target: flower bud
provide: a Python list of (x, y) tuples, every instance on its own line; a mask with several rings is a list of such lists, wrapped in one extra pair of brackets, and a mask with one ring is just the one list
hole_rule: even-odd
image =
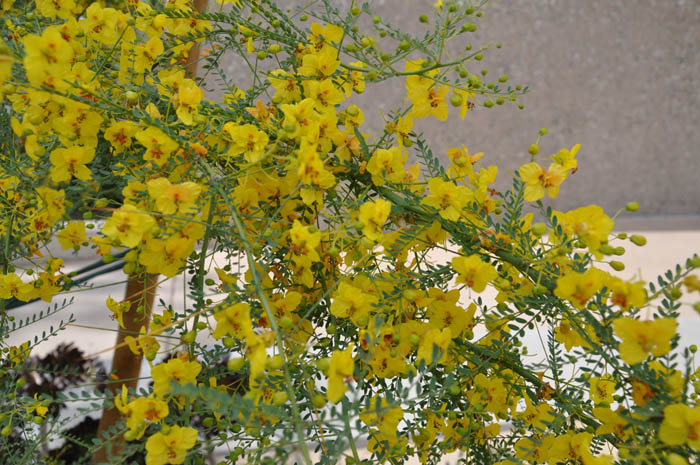
[(267, 358), (265, 368), (270, 371), (275, 371), (281, 369), (284, 365), (284, 358), (280, 355), (275, 355), (275, 356)]
[(647, 242), (647, 239), (642, 235), (634, 234), (630, 236), (630, 241), (636, 245), (642, 247), (640, 246), (644, 246)]
[(608, 264), (616, 271), (623, 271), (625, 268), (625, 264), (619, 261), (612, 261)]
[(539, 148), (537, 144), (531, 144), (528, 149), (528, 153), (534, 156), (538, 154), (539, 152)]
[(422, 23), (428, 23), (429, 21), (428, 16), (425, 14), (423, 14), (419, 16), (419, 21)]
[(288, 400), (288, 396), (287, 392), (283, 391), (279, 391), (281, 392), (276, 392), (273, 394), (273, 398), (272, 400), (274, 405), (279, 406), (284, 405)]
[(244, 367), (245, 363), (245, 359), (240, 357), (233, 357), (235, 358), (230, 358), (227, 363), (227, 367), (230, 371), (234, 372), (238, 372), (239, 371)]
[(640, 206), (638, 202), (629, 202), (625, 207), (626, 210), (632, 212), (636, 212), (638, 209), (639, 211)]
[(547, 226), (543, 223), (534, 223), (536, 224), (532, 225), (531, 230), (536, 236), (541, 236), (547, 233), (549, 231), (548, 230)]
[(459, 95), (455, 94), (453, 94), (450, 98), (450, 102), (454, 107), (458, 107), (462, 105), (463, 101), (463, 97)]

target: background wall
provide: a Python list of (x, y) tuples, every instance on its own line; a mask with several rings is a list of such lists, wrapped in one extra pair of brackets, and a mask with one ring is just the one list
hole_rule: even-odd
[[(508, 187), (506, 169), (512, 170), (530, 160), (526, 149), (536, 138), (539, 127), (547, 127), (550, 134), (539, 143), (545, 156), (580, 142), (579, 172), (567, 180), (553, 206), (558, 209), (569, 209), (590, 203), (602, 205), (610, 215), (633, 199), (643, 206), (634, 216), (679, 215), (698, 228), (700, 209), (700, 0), (492, 0), (484, 11), (478, 31), (455, 41), (455, 48), (461, 49), (468, 41), (475, 46), (500, 42), (503, 48), (489, 50), (481, 64), (474, 61), (471, 70), (489, 69), (491, 81), (506, 73), (512, 82), (530, 86), (530, 93), (522, 98), (525, 110), (508, 105), (470, 112), (464, 122), (455, 116), (445, 126), (430, 118), (417, 121), (416, 128), (428, 136), (435, 153), (444, 154), (447, 148), (465, 143), (472, 152), (485, 151), (485, 162), (501, 166), (499, 188)], [(371, 0), (370, 7), (386, 21), (417, 34), (427, 28), (418, 21), (419, 14), (431, 11), (433, 0)], [(386, 112), (402, 102), (405, 94), (403, 81), (394, 80), (360, 97), (358, 102), (367, 115), (366, 131), (383, 127), (379, 110)], [(245, 84), (240, 64), (230, 61), (225, 68)], [(334, 0), (340, 8), (349, 8), (349, 0)], [(292, 7), (306, 2), (283, 2), (279, 5)]]

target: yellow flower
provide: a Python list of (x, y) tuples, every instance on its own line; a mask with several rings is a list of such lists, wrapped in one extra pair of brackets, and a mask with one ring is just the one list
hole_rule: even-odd
[(133, 62), (134, 72), (138, 74), (151, 70), (156, 60), (164, 51), (164, 46), (161, 40), (156, 36), (152, 36), (147, 43), (140, 44), (135, 46), (133, 50)]
[(157, 209), (161, 213), (168, 215), (177, 213), (185, 215), (191, 214), (195, 206), (198, 197), (203, 189), (201, 185), (190, 181), (179, 184), (173, 184), (165, 177), (148, 180), (147, 185), (149, 196), (155, 200)]
[(428, 186), (430, 190), (431, 194), (424, 198), (421, 203), (437, 209), (441, 217), (450, 221), (455, 221), (459, 220), (462, 211), (473, 197), (473, 193), (465, 186), (458, 186), (450, 181), (444, 181), (439, 178), (433, 178), (428, 181)]
[(203, 90), (196, 85), (193, 81), (188, 79), (185, 84), (178, 87), (178, 94), (174, 101), (176, 108), (176, 114), (182, 123), (190, 126), (195, 124), (194, 118), (198, 113), (198, 107), (204, 95)]
[(451, 263), (453, 268), (458, 274), (457, 279), (457, 283), (463, 283), (477, 292), (483, 292), (488, 284), (498, 277), (498, 273), (492, 265), (482, 260), (479, 255), (472, 255), (467, 257), (461, 256), (453, 258)]
[(269, 141), (269, 137), (265, 132), (260, 130), (255, 126), (251, 124), (238, 125), (229, 122), (224, 125), (223, 129), (228, 134), (232, 141), (227, 154), (229, 156), (235, 156), (243, 154), (247, 162), (256, 163), (262, 159)]
[(528, 396), (525, 396), (526, 410), (518, 415), (522, 418), (526, 426), (534, 428), (540, 432), (542, 432), (549, 428), (556, 418), (555, 415), (554, 410), (547, 402), (541, 402), (537, 404), (533, 404)]
[(664, 419), (659, 430), (659, 439), (664, 443), (670, 446), (680, 446), (685, 444), (696, 451), (700, 451), (700, 407), (693, 407), (683, 404), (674, 404), (667, 406), (664, 410)]
[(119, 242), (125, 246), (132, 248), (137, 246), (141, 241), (143, 237), (156, 223), (154, 219), (147, 213), (131, 205), (126, 204), (116, 210), (110, 218), (106, 220), (102, 233), (111, 239)]
[(563, 229), (564, 234), (571, 236), (575, 235), (578, 239), (586, 244), (591, 252), (599, 259), (602, 255), (598, 250), (601, 244), (606, 241), (614, 226), (614, 221), (606, 215), (601, 207), (596, 205), (592, 205), (583, 207), (565, 213), (557, 212), (554, 215)]
[(599, 404), (603, 403), (608, 404), (612, 404), (613, 400), (613, 395), (616, 390), (616, 380), (609, 374), (605, 374), (601, 377), (594, 376), (590, 378), (590, 398), (595, 404)]
[(57, 27), (47, 27), (40, 36), (30, 34), (22, 39), (25, 51), (24, 66), (30, 84), (37, 87), (44, 86), (61, 89), (67, 85), (61, 82), (61, 78), (70, 71), (71, 63), (74, 57), (74, 52), (69, 42), (64, 39)]
[(175, 425), (170, 427), (168, 433), (158, 432), (149, 437), (146, 443), (146, 465), (155, 465), (180, 464), (184, 462), (187, 453), (195, 444), (197, 440), (197, 430), (190, 427), (182, 427)]
[(171, 154), (178, 148), (178, 144), (162, 131), (155, 127), (149, 127), (146, 129), (138, 132), (134, 135), (138, 142), (147, 149), (143, 156), (144, 160), (152, 162), (161, 167), (166, 164)]
[(354, 361), (352, 355), (353, 345), (349, 345), (344, 351), (337, 350), (332, 353), (330, 363), (328, 374), (328, 385), (327, 396), (329, 401), (333, 403), (337, 403), (343, 398), (344, 394), (347, 390), (346, 381), (352, 378), (354, 371)]
[(538, 200), (544, 197), (545, 191), (551, 198), (556, 198), (558, 194), (560, 184), (567, 178), (567, 173), (559, 164), (551, 163), (547, 171), (535, 162), (530, 162), (520, 167), (519, 172), (521, 179), (525, 182), (524, 199), (529, 202)]
[(631, 365), (644, 361), (650, 354), (656, 357), (662, 356), (671, 350), (671, 339), (676, 335), (677, 321), (673, 318), (661, 318), (649, 321), (641, 321), (626, 316), (613, 321), (614, 332), (622, 341), (619, 348), (621, 359)]
[(335, 316), (341, 318), (349, 318), (358, 327), (365, 327), (369, 321), (369, 316), (374, 304), (378, 302), (375, 296), (365, 293), (361, 289), (347, 283), (341, 282), (333, 295), (333, 302), (331, 303), (330, 312)]
[(110, 295), (106, 301), (106, 305), (111, 312), (113, 313), (113, 317), (116, 318), (121, 328), (125, 328), (123, 321), (123, 313), (129, 311), (130, 307), (130, 301), (116, 302)]
[(112, 146), (117, 153), (119, 153), (130, 147), (134, 136), (138, 131), (138, 127), (133, 121), (121, 121), (117, 122), (113, 122), (104, 132), (104, 137)]
[(360, 206), (359, 220), (363, 225), (363, 234), (372, 241), (376, 241), (382, 237), (382, 229), (391, 212), (391, 203), (384, 199), (378, 199), (372, 202), (367, 202)]
[(65, 181), (70, 181), (73, 176), (84, 181), (90, 180), (91, 172), (85, 165), (94, 159), (95, 153), (94, 148), (82, 146), (71, 146), (73, 147), (55, 149), (51, 152), (50, 159), (53, 166), (50, 172), (52, 180), (57, 183)]
[(634, 428), (625, 428), (630, 423), (619, 414), (608, 407), (599, 407), (592, 410), (595, 417), (603, 423), (596, 429), (596, 435), (614, 434), (624, 441), (628, 439), (632, 434)]
[(563, 299), (569, 300), (575, 308), (581, 310), (585, 308), (587, 302), (599, 291), (606, 285), (609, 275), (605, 272), (591, 266), (586, 272), (582, 273), (571, 272), (557, 279), (557, 285), (554, 291), (555, 295)]
[(569, 174), (570, 169), (575, 173), (577, 169), (577, 161), (575, 157), (579, 150), (582, 144), (577, 144), (570, 150), (565, 148), (561, 149), (558, 153), (551, 156), (551, 159), (564, 170), (565, 174), (565, 179)]
[(34, 288), (32, 284), (23, 282), (19, 276), (13, 273), (0, 275), (0, 299), (7, 299), (16, 298), (23, 301), (28, 301), (33, 298)]
[(252, 331), (252, 323), (250, 317), (250, 305), (244, 302), (240, 302), (224, 309), (214, 314), (214, 317), (217, 323), (216, 328), (212, 335), (217, 340), (225, 336), (230, 335), (239, 339), (243, 339), (245, 335)]
[[(427, 331), (420, 343), (417, 353), (417, 360), (424, 360), (427, 366), (433, 363), (441, 364), (445, 362), (449, 345), (452, 338), (452, 334), (450, 328), (436, 329), (431, 329)], [(437, 347), (438, 359), (434, 360), (432, 355)]]
[(200, 364), (195, 361), (185, 361), (176, 357), (153, 367), (152, 372), (153, 384), (153, 392), (157, 397), (162, 398), (172, 392), (171, 381), (180, 385), (184, 385), (189, 383), (196, 384), (196, 378), (202, 368)]
[(468, 149), (464, 144), (461, 148), (452, 148), (448, 149), (447, 154), (453, 165), (447, 170), (447, 174), (452, 177), (459, 178), (463, 178), (466, 176), (470, 176), (473, 172), (473, 166), (479, 159), (483, 157), (483, 152), (479, 152), (471, 156)]
[[(416, 119), (431, 115), (442, 121), (447, 120), (449, 111), (446, 101), (446, 96), (448, 91), (448, 87), (443, 85), (438, 85), (429, 77), (434, 75), (436, 70), (420, 75), (408, 75), (406, 82), (407, 95), (413, 105), (411, 116)], [(423, 68), (423, 60), (411, 61), (406, 63), (406, 71), (415, 71)]]
[(407, 152), (402, 148), (397, 146), (389, 149), (379, 149), (371, 156), (366, 168), (371, 175), (373, 183), (378, 186), (383, 186), (386, 182), (395, 183), (400, 183), (404, 175), (404, 168), (407, 158)]
[(72, 221), (63, 229), (56, 234), (56, 236), (63, 250), (74, 249), (78, 249), (82, 243), (87, 240), (85, 225), (84, 221)]
[(161, 273), (168, 277), (174, 277), (185, 266), (187, 258), (193, 250), (195, 241), (178, 235), (173, 235), (164, 240), (150, 238), (146, 241), (146, 245), (139, 255), (139, 263), (145, 266), (147, 273), (152, 273), (156, 274)]
[(619, 306), (623, 310), (627, 311), (630, 307), (641, 308), (646, 304), (647, 298), (644, 282), (627, 282), (616, 277), (612, 277), (606, 286), (612, 290), (611, 302)]
[(72, 10), (76, 7), (75, 0), (69, 0), (54, 1), (50, 0), (37, 0), (36, 3), (37, 10), (41, 16), (51, 18), (58, 17), (62, 19), (70, 19), (75, 17), (75, 16)]

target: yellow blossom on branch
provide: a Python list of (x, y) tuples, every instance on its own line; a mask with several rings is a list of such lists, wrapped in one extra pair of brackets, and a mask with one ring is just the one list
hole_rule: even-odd
[(677, 323), (676, 318), (661, 318), (649, 321), (643, 321), (628, 317), (622, 317), (613, 321), (614, 332), (622, 341), (619, 347), (620, 356), (622, 360), (631, 365), (644, 361), (650, 354), (655, 357), (663, 356), (671, 350), (671, 339), (676, 335)]

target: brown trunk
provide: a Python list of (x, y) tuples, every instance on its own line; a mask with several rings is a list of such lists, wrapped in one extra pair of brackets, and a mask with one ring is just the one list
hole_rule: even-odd
[[(141, 327), (149, 324), (159, 274), (151, 274), (144, 276), (137, 276), (131, 275), (126, 287), (126, 298), (130, 303), (129, 311), (123, 314), (124, 329), (119, 331), (117, 336), (116, 347), (113, 354), (112, 370), (113, 374), (107, 388), (115, 395), (119, 394), (123, 386), (135, 389), (138, 382), (142, 356), (134, 354), (125, 342), (125, 336), (130, 335), (135, 338)], [(105, 443), (106, 447), (99, 448), (93, 455), (93, 464), (108, 463), (108, 457), (118, 457), (124, 446), (124, 440), (120, 434)], [(109, 409), (104, 409), (97, 432), (97, 437), (103, 440), (102, 434), (118, 423), (121, 418), (121, 413), (114, 407)], [(144, 310), (140, 313), (136, 310), (140, 305)]]
[[(124, 330), (120, 330), (117, 337), (117, 342), (113, 357), (112, 371), (114, 376), (114, 381), (109, 386), (109, 390), (115, 395), (119, 393), (124, 385), (128, 388), (136, 388), (143, 356), (133, 354), (125, 342), (125, 336), (140, 332), (140, 327), (149, 324), (158, 279), (158, 275), (148, 275), (144, 277), (131, 276), (127, 284), (126, 299), (131, 302), (130, 310), (124, 314)], [(93, 464), (105, 463), (110, 456), (115, 458), (119, 456), (124, 446), (124, 440), (121, 434), (105, 443), (106, 447), (102, 447), (94, 453), (92, 458)], [(107, 431), (121, 419), (121, 413), (114, 407), (110, 409), (104, 409), (97, 432), (98, 438), (103, 439), (102, 433)], [(200, 52), (200, 47), (198, 43), (188, 53), (186, 71), (187, 77), (195, 78)], [(194, 6), (197, 12), (203, 12), (207, 5), (207, 0), (193, 0)], [(144, 310), (142, 314), (137, 313), (136, 308), (143, 304)]]

